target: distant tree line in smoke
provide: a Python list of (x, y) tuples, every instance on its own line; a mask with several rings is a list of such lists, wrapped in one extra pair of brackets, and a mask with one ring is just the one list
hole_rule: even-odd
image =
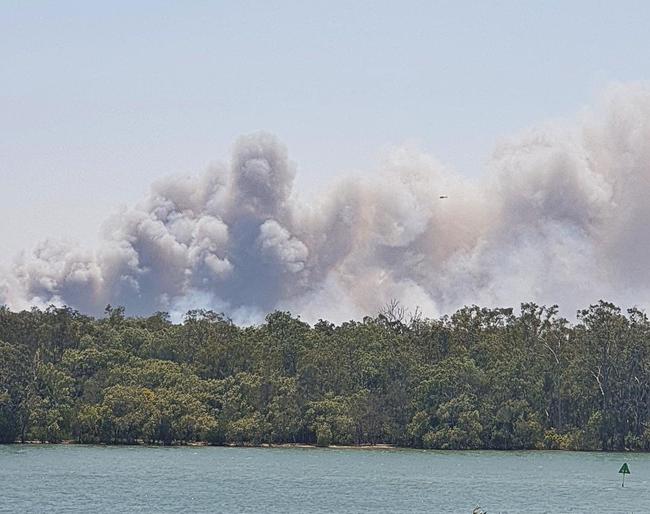
[(560, 317), (556, 308), (523, 303), (517, 315), (510, 309), (466, 307), (439, 319), (426, 319), (391, 302), (379, 315), (336, 325), (322, 320), (311, 326), (283, 311), (272, 312), (260, 326), (240, 327), (215, 311), (188, 311), (182, 323), (172, 323), (164, 312), (145, 317), (126, 317), (123, 308), (108, 307), (104, 317), (96, 319), (67, 308), (54, 307), (17, 312), (0, 307), (0, 440), (6, 443), (31, 440), (55, 442), (181, 444), (200, 441), (212, 444), (256, 445), (261, 443), (360, 444), (386, 443), (407, 447), (449, 449), (505, 449), (650, 450), (650, 322), (643, 312), (633, 308), (624, 313), (613, 304), (602, 301), (579, 312), (575, 324)]

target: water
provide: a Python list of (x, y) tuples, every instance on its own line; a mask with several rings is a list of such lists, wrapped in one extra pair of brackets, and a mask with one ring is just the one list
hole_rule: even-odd
[[(331, 512), (340, 513), (452, 512), (469, 513), (478, 504), (491, 514), (502, 512), (650, 512), (650, 454), (543, 452), (444, 452), (411, 450), (273, 449), (197, 447), (158, 448), (150, 447), (110, 447), (66, 445), (0, 446), (0, 512), (94, 512), (252, 512), (301, 513)], [(627, 461), (631, 470), (622, 489), (618, 468)]]

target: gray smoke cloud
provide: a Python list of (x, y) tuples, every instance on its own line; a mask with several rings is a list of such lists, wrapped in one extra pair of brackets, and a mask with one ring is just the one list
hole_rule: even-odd
[(101, 313), (107, 304), (124, 305), (131, 314), (146, 314), (158, 310), (179, 312), (200, 306), (224, 311), (239, 322), (255, 322), (271, 309), (288, 309), (311, 321), (322, 317), (338, 321), (374, 313), (393, 298), (435, 317), (467, 304), (516, 306), (520, 301), (559, 304), (566, 315), (600, 298), (645, 307), (650, 289), (650, 200), (650, 89), (643, 85), (622, 85), (611, 88), (596, 107), (581, 114), (575, 121), (532, 129), (498, 144), (484, 176), (472, 181), (449, 170), (430, 156), (409, 148), (395, 149), (376, 174), (345, 179), (313, 199), (300, 199), (292, 187), (296, 171), (283, 145), (272, 135), (259, 133), (240, 138), (235, 145), (230, 166), (216, 166), (197, 176), (168, 178), (154, 183), (148, 197), (132, 208), (111, 217), (104, 226), (102, 244), (93, 251), (67, 243), (47, 241), (19, 257), (0, 279), (0, 302), (18, 310), (32, 305), (67, 304), (87, 313)]

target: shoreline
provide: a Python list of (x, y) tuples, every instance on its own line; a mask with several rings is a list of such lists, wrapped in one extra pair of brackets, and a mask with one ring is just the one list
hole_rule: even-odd
[(41, 445), (72, 446), (76, 445), (83, 446), (105, 446), (118, 447), (122, 446), (157, 447), (212, 447), (235, 448), (284, 448), (288, 449), (293, 448), (316, 449), (349, 449), (372, 450), (415, 449), (420, 448), (405, 447), (381, 443), (380, 444), (342, 445), (316, 446), (316, 444), (300, 443), (271, 443), (249, 444), (211, 444), (205, 441), (199, 441), (183, 443), (173, 443), (169, 445), (150, 443), (146, 443), (142, 441), (138, 441), (131, 443), (86, 443), (75, 440), (65, 440), (58, 442), (38, 441), (28, 440), (23, 442), (19, 441), (8, 443), (2, 443), (8, 445), (32, 445), (36, 446)]
[(7, 445), (43, 446), (47, 445), (58, 446), (92, 446), (115, 447), (139, 447), (162, 448), (197, 447), (234, 448), (249, 449), (253, 448), (270, 449), (317, 449), (377, 451), (396, 450), (406, 450), (436, 452), (474, 452), (487, 451), (503, 453), (522, 452), (556, 452), (560, 453), (571, 452), (577, 453), (636, 454), (645, 454), (650, 452), (626, 449), (622, 450), (597, 450), (549, 449), (545, 448), (511, 449), (478, 448), (472, 449), (441, 449), (391, 445), (386, 443), (353, 445), (340, 445), (318, 446), (316, 444), (298, 443), (225, 444), (211, 444), (205, 441), (200, 441), (185, 443), (174, 443), (170, 445), (147, 443), (140, 441), (132, 443), (84, 443), (74, 440), (66, 440), (59, 442), (27, 441), (23, 442), (19, 441), (11, 443), (1, 443), (0, 446)]

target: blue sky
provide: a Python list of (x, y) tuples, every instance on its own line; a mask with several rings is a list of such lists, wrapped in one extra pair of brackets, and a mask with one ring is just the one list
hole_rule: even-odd
[(68, 238), (91, 244), (107, 214), (142, 197), (153, 179), (169, 174), (201, 172), (211, 161), (226, 159), (236, 136), (263, 128), (280, 136), (299, 168), (298, 187), (312, 193), (335, 177), (360, 170), (371, 173), (383, 152), (395, 144), (414, 142), (466, 176), (479, 176), (496, 140), (534, 124), (580, 112), (610, 82), (647, 80), (650, 75), (650, 2), (545, 1), (260, 2), (31, 2), (4, 0), (0, 5), (0, 197), (4, 249), (0, 262), (45, 237)]

